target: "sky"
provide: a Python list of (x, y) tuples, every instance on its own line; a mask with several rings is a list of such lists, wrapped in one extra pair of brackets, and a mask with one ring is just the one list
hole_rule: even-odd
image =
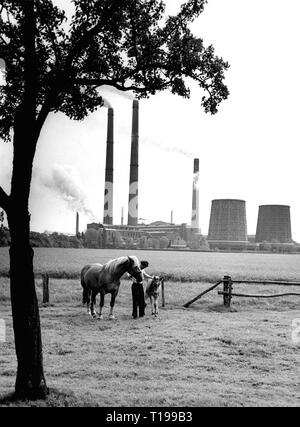
[[(217, 55), (230, 63), (225, 80), (230, 92), (230, 97), (220, 105), (218, 114), (212, 116), (204, 112), (200, 104), (203, 93), (197, 86), (191, 85), (191, 98), (186, 100), (165, 91), (140, 102), (139, 216), (148, 223), (159, 220), (169, 221), (172, 209), (175, 223), (190, 223), (192, 207), (193, 158), (200, 158), (199, 192), (200, 228), (205, 236), (208, 232), (211, 204), (212, 199), (227, 198), (246, 200), (248, 234), (255, 234), (259, 206), (266, 204), (282, 204), (291, 206), (292, 236), (300, 243), (299, 146), (300, 55), (299, 51), (300, 29), (298, 22), (300, 14), (300, 2), (296, 0), (281, 1), (277, 0), (209, 0), (203, 13), (191, 26), (194, 34), (203, 38), (205, 46), (213, 44)], [(41, 133), (34, 163), (34, 171), (30, 197), (31, 227), (36, 231), (75, 232), (77, 202), (54, 190), (55, 177), (65, 174), (72, 178), (83, 209), (80, 213), (80, 230), (84, 231), (93, 218), (101, 223), (103, 215), (107, 112), (105, 107), (91, 114), (83, 122), (75, 122), (60, 114), (50, 114)], [(132, 109), (132, 98), (104, 88), (101, 92), (114, 109), (115, 126), (114, 133), (115, 146), (114, 171), (114, 224), (120, 224), (122, 206), (126, 222), (128, 199)], [(12, 145), (0, 142), (0, 183), (6, 191), (10, 191)], [(166, 0), (168, 13), (175, 13), (183, 0)], [(64, 6), (70, 15), (71, 9), (69, 0), (55, 0), (56, 4)]]

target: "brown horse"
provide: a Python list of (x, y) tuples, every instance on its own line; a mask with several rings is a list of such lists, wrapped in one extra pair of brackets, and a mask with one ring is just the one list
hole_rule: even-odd
[(132, 276), (139, 282), (143, 280), (138, 258), (134, 256), (125, 256), (110, 261), (103, 265), (99, 264), (90, 264), (83, 267), (81, 271), (81, 284), (83, 288), (83, 304), (87, 304), (88, 312), (91, 315), (96, 319), (96, 313), (94, 308), (97, 294), (100, 293), (100, 305), (99, 318), (103, 319), (102, 311), (104, 304), (105, 294), (110, 293), (111, 295), (110, 308), (111, 306), (109, 318), (114, 320), (113, 307), (114, 309), (115, 300), (119, 290), (120, 280), (124, 273), (128, 273)]

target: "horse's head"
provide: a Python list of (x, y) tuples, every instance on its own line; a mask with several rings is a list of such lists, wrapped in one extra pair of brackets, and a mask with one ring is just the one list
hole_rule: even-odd
[(137, 280), (137, 282), (142, 282), (143, 278), (139, 263), (138, 258), (134, 256), (128, 256), (128, 263), (129, 261), (128, 268), (127, 272)]
[(157, 276), (153, 276), (152, 281), (151, 279), (150, 286), (151, 292), (154, 296), (159, 294), (159, 289), (164, 279), (161, 277)]

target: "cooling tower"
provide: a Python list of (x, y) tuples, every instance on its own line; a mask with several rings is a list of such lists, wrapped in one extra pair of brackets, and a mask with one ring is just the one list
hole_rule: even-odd
[(131, 150), (130, 173), (129, 192), (128, 215), (128, 225), (132, 226), (136, 226), (138, 223), (138, 173), (139, 151), (139, 103), (135, 100), (133, 103), (132, 133), (131, 144)]
[(213, 200), (212, 205), (208, 237), (209, 243), (218, 242), (247, 243), (247, 231), (246, 208), (246, 204), (244, 200), (226, 199), (221, 199), (217, 200)]
[(199, 186), (198, 188), (199, 180), (199, 159), (194, 159), (194, 167), (193, 184), (193, 188), (192, 209), (192, 213), (191, 228), (195, 230), (199, 230)]
[(108, 113), (107, 136), (106, 159), (105, 184), (104, 201), (104, 208), (103, 223), (109, 225), (113, 224), (113, 159), (114, 137), (113, 133), (114, 129), (114, 113), (112, 108), (108, 108)]
[(275, 240), (281, 243), (288, 243), (292, 241), (291, 225), (290, 212), (290, 206), (280, 205), (263, 205), (259, 206), (258, 223), (257, 221), (256, 240), (255, 238), (256, 243), (260, 243), (265, 241), (270, 242), (273, 240)]

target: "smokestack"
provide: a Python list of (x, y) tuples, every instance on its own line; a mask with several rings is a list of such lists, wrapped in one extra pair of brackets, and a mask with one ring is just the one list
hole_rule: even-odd
[(124, 207), (122, 207), (121, 212), (121, 225), (124, 225)]
[(194, 159), (194, 166), (193, 185), (193, 189), (192, 210), (192, 216), (191, 225), (192, 229), (199, 229), (199, 189), (198, 185), (199, 181), (199, 159)]
[(170, 224), (173, 225), (173, 209), (171, 212), (171, 220)]
[(79, 234), (79, 214), (77, 211), (76, 216), (76, 238)]
[(109, 108), (108, 111), (107, 138), (106, 159), (105, 186), (104, 199), (104, 207), (103, 224), (113, 225), (113, 163), (114, 133), (113, 135), (114, 129), (114, 112), (112, 108)]
[(128, 225), (135, 226), (138, 224), (138, 172), (139, 150), (139, 104), (136, 99), (133, 103), (132, 133), (131, 146), (131, 153), (130, 172), (129, 193), (128, 216)]

